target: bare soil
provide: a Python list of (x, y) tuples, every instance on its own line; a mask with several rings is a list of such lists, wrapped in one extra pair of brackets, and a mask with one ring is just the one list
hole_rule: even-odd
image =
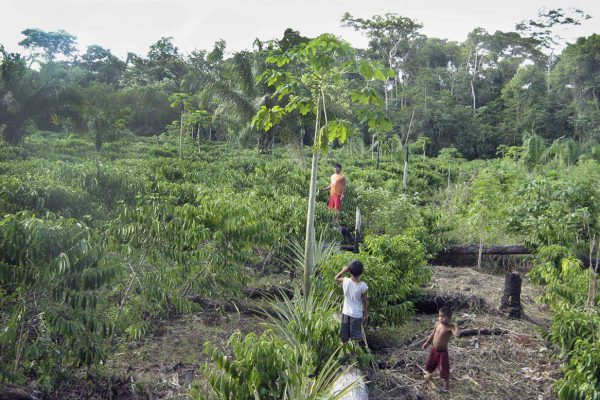
[[(508, 333), (497, 336), (475, 336), (452, 339), (449, 350), (451, 365), (451, 390), (447, 393), (441, 393), (423, 384), (423, 368), (429, 351), (421, 350), (421, 345), (429, 333), (436, 318), (436, 314), (417, 314), (410, 322), (398, 327), (369, 328), (367, 338), (375, 358), (372, 368), (367, 368), (370, 400), (397, 399), (496, 399), (532, 400), (555, 399), (550, 388), (559, 375), (557, 362), (552, 360), (551, 351), (546, 347), (542, 332), (552, 319), (549, 310), (536, 302), (542, 291), (523, 278), (522, 299), (525, 318), (511, 321), (497, 311), (504, 283), (504, 277), (468, 268), (436, 267), (432, 267), (433, 277), (429, 286), (424, 289), (426, 293), (450, 297), (459, 295), (482, 300), (470, 302), (456, 312), (454, 318), (461, 328), (502, 328)], [(243, 333), (262, 331), (261, 318), (247, 311), (258, 300), (250, 300), (244, 304), (205, 308), (200, 312), (164, 322), (154, 329), (154, 333), (140, 342), (119, 345), (110, 360), (96, 372), (94, 382), (82, 374), (60, 391), (45, 398), (78, 399), (187, 399), (191, 383), (202, 376), (202, 370), (208, 358), (203, 352), (204, 343), (208, 341), (225, 349), (228, 338), (237, 330)]]
[[(451, 368), (451, 390), (446, 394), (423, 385), (423, 370), (428, 352), (420, 347), (430, 332), (437, 315), (416, 315), (411, 322), (399, 328), (389, 328), (371, 333), (378, 348), (374, 352), (379, 368), (369, 372), (370, 400), (395, 399), (527, 399), (538, 400), (555, 398), (550, 386), (559, 376), (559, 365), (553, 360), (542, 336), (543, 328), (547, 326), (551, 319), (549, 310), (535, 301), (541, 294), (541, 289), (532, 285), (524, 278), (522, 289), (522, 301), (525, 317), (519, 320), (510, 320), (497, 311), (504, 284), (504, 276), (489, 274), (469, 268), (433, 267), (433, 276), (430, 286), (424, 289), (428, 292), (450, 296), (457, 294), (467, 294), (483, 298), (484, 306), (479, 305), (457, 311), (453, 319), (462, 328), (502, 328), (509, 333), (497, 336), (476, 336), (452, 339), (449, 349)], [(438, 387), (442, 383), (436, 375)]]

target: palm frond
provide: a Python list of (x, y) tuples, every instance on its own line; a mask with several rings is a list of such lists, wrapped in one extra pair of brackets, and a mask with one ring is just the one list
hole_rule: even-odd
[[(332, 256), (341, 253), (339, 243), (326, 241), (325, 232), (323, 229), (319, 235), (313, 248), (313, 259), (316, 266), (323, 265), (324, 262)], [(289, 246), (288, 247), (290, 256), (285, 263), (289, 268), (302, 270), (305, 262), (304, 248), (304, 244), (295, 238), (292, 237), (289, 242)]]
[(235, 53), (232, 60), (235, 73), (237, 79), (236, 83), (247, 97), (253, 98), (257, 97), (256, 95), (255, 78), (252, 69), (252, 62), (251, 55), (245, 51)]
[[(302, 378), (295, 382), (291, 382), (286, 388), (284, 399), (289, 400), (339, 400), (354, 390), (360, 389), (360, 387), (365, 385), (364, 377), (355, 373), (356, 369), (353, 365), (342, 367), (337, 361), (338, 356), (341, 348), (338, 348), (329, 358), (323, 367), (315, 377), (310, 377), (301, 373), (297, 374)], [(298, 371), (302, 370), (303, 365), (295, 365)], [(350, 382), (344, 382), (345, 377), (350, 377)], [(306, 359), (302, 357), (299, 359)]]
[(255, 114), (256, 110), (251, 101), (242, 94), (230, 88), (229, 86), (222, 82), (213, 82), (208, 84), (205, 90), (213, 97), (221, 101), (215, 113), (223, 114), (227, 113), (231, 116), (232, 112), (236, 119), (247, 123)]

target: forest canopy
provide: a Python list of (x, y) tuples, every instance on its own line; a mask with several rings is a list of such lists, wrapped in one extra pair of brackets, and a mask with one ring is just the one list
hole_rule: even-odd
[[(376, 62), (390, 69), (394, 74), (369, 85), (369, 90), (384, 100), (385, 117), (392, 123), (389, 130), (377, 132), (370, 129), (363, 113), (357, 113), (338, 95), (331, 98), (331, 109), (338, 118), (350, 121), (365, 144), (391, 147), (405, 135), (412, 120), (410, 141), (423, 140), (425, 154), (437, 155), (441, 149), (452, 147), (468, 159), (496, 157), (500, 146), (520, 146), (526, 136), (537, 135), (550, 142), (559, 139), (572, 139), (582, 143), (599, 140), (598, 81), (599, 36), (581, 37), (555, 54), (557, 36), (553, 33), (556, 26), (579, 23), (590, 17), (579, 10), (567, 12), (560, 9), (541, 13), (538, 19), (520, 22), (512, 32), (491, 32), (475, 27), (462, 43), (423, 35), (421, 23), (396, 14), (377, 15), (368, 19), (358, 18), (346, 13), (341, 19), (342, 26), (362, 32), (369, 40), (368, 47), (357, 52), (363, 61)], [(35, 129), (77, 132), (94, 136), (98, 146), (125, 134), (157, 135), (179, 123), (190, 135), (236, 141), (245, 146), (257, 145), (262, 152), (276, 143), (310, 143), (314, 135), (305, 110), (288, 115), (280, 126), (265, 130), (251, 125), (252, 117), (264, 106), (271, 111), (286, 104), (285, 94), (274, 94), (275, 76), (267, 77), (270, 57), (285, 54), (310, 40), (297, 31), (288, 28), (280, 39), (267, 41), (255, 40), (253, 50), (228, 53), (225, 41), (217, 41), (213, 48), (184, 54), (175, 45), (172, 37), (164, 37), (152, 44), (145, 55), (129, 53), (123, 61), (101, 46), (89, 45), (84, 52), (77, 52), (77, 37), (61, 30), (53, 32), (32, 28), (23, 31), (23, 53), (8, 53), (3, 47), (0, 81), (0, 134), (4, 141), (15, 144)], [(337, 83), (336, 93), (351, 92), (360, 86), (364, 76), (348, 73), (346, 81)], [(285, 75), (297, 73), (290, 65), (277, 73)]]

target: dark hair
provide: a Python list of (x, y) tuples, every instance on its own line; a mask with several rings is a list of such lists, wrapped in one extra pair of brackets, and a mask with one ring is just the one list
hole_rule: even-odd
[(342, 170), (340, 169), (342, 169), (342, 165), (339, 163), (335, 163), (334, 166), (334, 168)]
[(352, 276), (357, 277), (361, 275), (363, 273), (364, 267), (363, 263), (360, 260), (356, 259), (349, 264), (348, 269), (348, 270)]
[(453, 314), (452, 309), (448, 306), (444, 306), (440, 308), (439, 311), (441, 313), (449, 318), (452, 318)]

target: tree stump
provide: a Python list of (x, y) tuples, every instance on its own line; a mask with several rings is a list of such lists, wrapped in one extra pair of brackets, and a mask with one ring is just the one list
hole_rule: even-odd
[(508, 317), (512, 319), (517, 319), (522, 317), (523, 313), (520, 299), (522, 279), (520, 275), (517, 271), (513, 271), (505, 275), (505, 281), (504, 290), (499, 309), (502, 312), (508, 312)]

